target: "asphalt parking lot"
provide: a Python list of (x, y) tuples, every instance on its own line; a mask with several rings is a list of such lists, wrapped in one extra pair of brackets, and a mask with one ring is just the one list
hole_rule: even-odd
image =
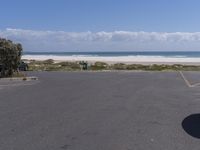
[[(29, 75), (38, 77), (40, 81), (23, 81), (19, 82), (3, 81), (0, 80), (0, 150), (148, 150), (199, 150), (200, 144), (200, 87), (198, 84), (200, 81), (200, 72), (183, 72), (186, 82), (179, 72), (79, 72), (28, 72)], [(192, 85), (197, 85), (190, 87), (186, 84), (187, 80)]]

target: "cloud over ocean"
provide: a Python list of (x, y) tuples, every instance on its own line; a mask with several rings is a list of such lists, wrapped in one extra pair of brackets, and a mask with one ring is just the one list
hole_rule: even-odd
[(180, 51), (189, 50), (193, 51), (195, 50), (199, 50), (200, 44), (200, 32), (142, 32), (144, 31), (139, 32), (121, 31), (107, 32), (101, 31), (103, 32), (76, 32), (54, 31), (41, 31), (18, 29), (14, 29), (8, 28), (4, 30), (0, 30), (0, 37), (10, 39), (16, 42), (19, 42), (23, 44), (25, 51), (113, 51), (150, 50), (154, 50), (165, 51), (169, 50)]

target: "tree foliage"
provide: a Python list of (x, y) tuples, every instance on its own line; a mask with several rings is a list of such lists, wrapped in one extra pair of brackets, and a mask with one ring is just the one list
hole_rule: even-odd
[(0, 38), (0, 65), (4, 67), (1, 68), (1, 76), (12, 76), (13, 72), (17, 71), (18, 70), (18, 66), (20, 62), (21, 58), (22, 50), (22, 45), (18, 43), (13, 43), (12, 41)]

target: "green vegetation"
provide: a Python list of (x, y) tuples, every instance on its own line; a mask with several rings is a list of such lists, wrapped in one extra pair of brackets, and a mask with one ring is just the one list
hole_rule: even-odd
[(15, 71), (16, 73), (18, 69), (18, 66), (20, 62), (22, 51), (22, 45), (20, 44), (16, 44), (9, 40), (3, 39), (0, 38), (0, 76), (3, 77), (8, 77), (13, 75)]
[(24, 73), (20, 72), (14, 72), (12, 76), (10, 77), (21, 77), (25, 78), (26, 76)]
[(68, 71), (77, 70), (81, 70), (81, 68), (78, 62), (66, 62), (54, 63), (54, 61), (52, 60), (38, 61), (32, 60), (28, 63), (29, 67), (29, 71)]
[(89, 69), (92, 70), (109, 70), (109, 65), (103, 62), (95, 62), (95, 63), (91, 65)]
[[(102, 62), (96, 62), (92, 64), (89, 64), (88, 66), (88, 70), (93, 71), (112, 70), (133, 70), (152, 71), (200, 71), (200, 66), (186, 65), (175, 64), (173, 65), (168, 65), (160, 64), (162, 65), (155, 64), (151, 65), (133, 64), (125, 64), (121, 63), (113, 64), (110, 65), (106, 63)], [(32, 71), (78, 71), (82, 70), (82, 67), (80, 62), (61, 62), (57, 63), (52, 60), (38, 61), (31, 60), (28, 64), (29, 66), (29, 70)]]
[(175, 64), (171, 65), (159, 64), (161, 65), (157, 64), (148, 65), (136, 64), (115, 64), (111, 66), (111, 69), (114, 70), (134, 70), (151, 71), (200, 71), (200, 66), (185, 65)]

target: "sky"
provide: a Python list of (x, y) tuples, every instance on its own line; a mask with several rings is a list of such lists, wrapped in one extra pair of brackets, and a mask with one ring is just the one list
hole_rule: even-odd
[(25, 51), (149, 51), (159, 50), (162, 51), (189, 51), (200, 50), (200, 8), (199, 10), (200, 0), (5, 0), (0, 0), (1, 7), (0, 20), (0, 37), (10, 39), (16, 42), (22, 43)]

